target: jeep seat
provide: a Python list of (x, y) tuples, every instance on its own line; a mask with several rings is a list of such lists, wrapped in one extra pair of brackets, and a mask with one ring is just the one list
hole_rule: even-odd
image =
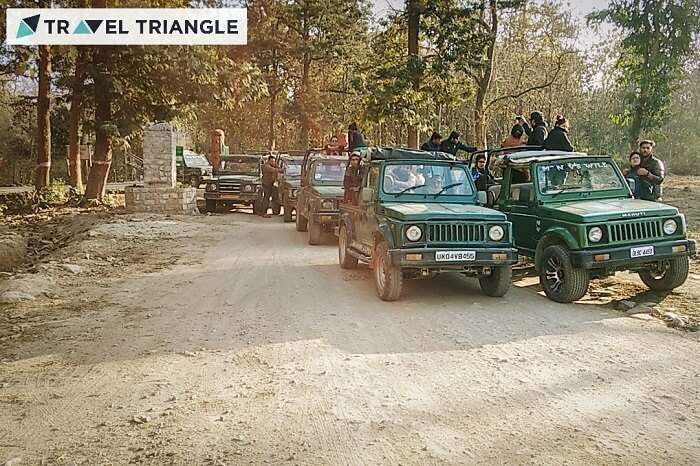
[(533, 183), (520, 183), (511, 185), (511, 200), (517, 200), (520, 202), (530, 202), (535, 197), (531, 196), (534, 194), (533, 189)]
[(499, 184), (488, 187), (486, 194), (487, 194), (487, 200), (486, 205), (489, 207), (493, 207), (496, 203), (500, 195), (501, 187)]

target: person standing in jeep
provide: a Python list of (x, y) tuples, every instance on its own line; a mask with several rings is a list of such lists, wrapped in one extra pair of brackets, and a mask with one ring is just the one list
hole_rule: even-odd
[(517, 117), (517, 122), (522, 125), (525, 132), (528, 137), (527, 145), (543, 147), (548, 135), (548, 130), (542, 114), (540, 111), (535, 111), (530, 114), (530, 125), (521, 117)]
[(657, 158), (653, 153), (655, 142), (651, 140), (642, 140), (639, 145), (639, 150), (641, 157), (640, 167), (637, 171), (641, 185), (640, 193), (641, 199), (652, 201), (657, 201), (662, 199), (662, 185), (665, 175), (665, 168), (663, 162)]
[(268, 209), (271, 198), (275, 196), (275, 187), (274, 185), (277, 180), (278, 168), (275, 163), (274, 156), (270, 155), (263, 166), (262, 182), (263, 196), (261, 213), (261, 217), (268, 218), (272, 217), (268, 213)]
[(459, 150), (463, 150), (467, 152), (474, 152), (478, 149), (472, 146), (468, 146), (460, 142), (460, 134), (456, 131), (452, 131), (447, 139), (443, 140), (441, 144), (441, 151), (455, 156)]

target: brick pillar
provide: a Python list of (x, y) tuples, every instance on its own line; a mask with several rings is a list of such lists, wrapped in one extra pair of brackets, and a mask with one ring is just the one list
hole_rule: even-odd
[(156, 123), (148, 126), (144, 130), (143, 153), (144, 175), (144, 185), (147, 187), (157, 187), (174, 188), (176, 185), (176, 149), (177, 137), (174, 129), (167, 123)]

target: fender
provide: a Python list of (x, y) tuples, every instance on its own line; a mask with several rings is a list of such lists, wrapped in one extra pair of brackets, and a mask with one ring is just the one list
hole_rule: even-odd
[(539, 272), (542, 253), (543, 253), (545, 248), (551, 245), (558, 244), (562, 244), (571, 250), (576, 250), (580, 249), (578, 242), (568, 230), (562, 227), (554, 227), (545, 231), (544, 235), (542, 237), (538, 242), (535, 254), (535, 268), (537, 272)]
[(339, 226), (344, 225), (348, 233), (348, 235), (351, 241), (354, 239), (354, 226), (352, 221), (352, 217), (348, 212), (343, 212), (340, 217), (339, 222)]
[(379, 232), (377, 233), (381, 234), (389, 249), (395, 248), (394, 239), (391, 229), (387, 223), (380, 223), (378, 226)]

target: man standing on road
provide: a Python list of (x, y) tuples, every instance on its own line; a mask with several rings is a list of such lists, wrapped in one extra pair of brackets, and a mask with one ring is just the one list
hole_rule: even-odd
[(665, 175), (665, 168), (663, 162), (654, 156), (653, 151), (656, 142), (649, 140), (642, 140), (639, 145), (639, 150), (641, 157), (640, 167), (637, 171), (641, 185), (640, 194), (641, 199), (653, 201), (661, 200), (662, 196), (662, 185)]
[(460, 142), (460, 132), (452, 131), (449, 136), (450, 137), (441, 142), (441, 151), (447, 153), (451, 154), (455, 157), (459, 150), (463, 150), (467, 152), (474, 152), (478, 149), (476, 147), (468, 146)]
[(263, 194), (261, 217), (270, 218), (271, 216), (268, 212), (269, 204), (271, 197), (273, 197), (275, 189), (275, 183), (277, 180), (277, 176), (279, 169), (275, 163), (274, 156), (270, 155), (263, 166), (262, 184)]

